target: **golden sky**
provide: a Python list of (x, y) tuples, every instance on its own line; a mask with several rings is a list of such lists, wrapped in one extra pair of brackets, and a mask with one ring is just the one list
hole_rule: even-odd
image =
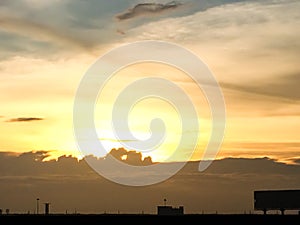
[[(145, 40), (155, 40), (172, 42), (190, 50), (206, 63), (219, 83), (224, 95), (227, 117), (224, 141), (217, 157), (258, 157), (267, 156), (284, 161), (299, 157), (300, 151), (299, 137), (300, 118), (300, 70), (299, 66), (300, 46), (300, 2), (291, 0), (281, 1), (207, 1), (187, 0), (171, 8), (166, 7), (167, 0), (153, 4), (151, 10), (145, 6), (137, 5), (143, 1), (135, 0), (86, 2), (88, 1), (53, 1), (19, 0), (0, 3), (0, 141), (0, 152), (21, 152), (43, 150), (53, 151), (53, 158), (63, 154), (80, 155), (73, 133), (73, 103), (77, 88), (83, 76), (96, 59), (111, 49), (127, 43)], [(185, 73), (173, 67), (158, 63), (141, 63), (124, 68), (114, 75), (105, 87), (95, 108), (95, 122), (99, 138), (108, 151), (112, 148), (122, 147), (112, 131), (111, 124), (111, 109), (118, 92), (135, 80), (145, 77), (162, 77), (176, 83), (189, 95), (193, 102), (198, 114), (200, 137), (193, 159), (200, 159), (211, 134), (211, 120), (209, 106), (203, 94)], [(149, 125), (152, 119), (156, 117), (163, 119), (167, 129), (167, 135), (163, 143), (154, 151), (143, 155), (150, 155), (154, 161), (165, 161), (175, 148), (182, 133), (181, 128), (180, 115), (167, 103), (158, 99), (147, 99), (140, 102), (133, 108), (129, 117), (130, 128), (137, 139), (149, 138)], [(190, 150), (188, 145), (182, 152), (182, 157)]]

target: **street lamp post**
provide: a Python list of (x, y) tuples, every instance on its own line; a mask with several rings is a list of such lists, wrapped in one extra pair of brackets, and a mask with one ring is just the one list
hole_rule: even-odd
[(37, 203), (36, 207), (36, 211), (38, 215), (39, 213), (39, 198), (35, 199), (37, 200), (36, 205)]

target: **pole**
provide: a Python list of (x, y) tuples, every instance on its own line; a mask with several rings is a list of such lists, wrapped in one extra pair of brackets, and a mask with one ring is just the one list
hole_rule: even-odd
[(39, 213), (39, 198), (36, 199), (37, 201), (36, 205), (37, 203), (36, 207), (36, 211), (38, 215)]

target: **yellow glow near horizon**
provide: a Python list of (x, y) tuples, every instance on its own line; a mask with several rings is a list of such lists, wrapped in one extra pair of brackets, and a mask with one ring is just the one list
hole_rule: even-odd
[[(13, 74), (19, 79), (17, 83), (10, 79), (2, 80), (0, 87), (7, 95), (0, 95), (0, 101), (6, 107), (2, 108), (0, 132), (1, 151), (21, 152), (41, 150), (56, 150), (51, 153), (54, 158), (64, 154), (82, 157), (76, 146), (72, 130), (72, 110), (74, 94), (82, 76), (94, 58), (90, 56), (81, 56), (66, 62), (56, 63), (55, 66), (47, 61), (41, 60), (37, 62), (30, 59), (15, 59), (1, 64), (5, 74)], [(153, 64), (149, 63), (131, 66), (120, 71), (110, 82), (106, 89), (100, 95), (106, 100), (97, 106), (95, 119), (97, 126), (103, 124), (99, 128), (100, 133), (99, 138), (103, 137), (115, 140), (115, 136), (111, 132), (110, 115), (111, 103), (123, 86), (140, 77), (155, 76), (173, 80), (185, 90), (199, 108), (200, 136), (197, 150), (191, 160), (200, 159), (210, 136), (211, 123), (208, 105), (202, 94), (182, 71), (160, 64)], [(248, 106), (234, 96), (232, 92), (224, 89), (225, 98), (227, 105), (227, 126), (225, 138), (225, 143), (237, 142), (245, 142), (288, 142), (299, 141), (298, 131), (299, 121), (295, 116), (273, 117), (250, 117), (244, 116)], [(137, 109), (133, 110), (130, 121), (137, 121), (132, 132), (141, 137), (148, 135), (149, 118), (160, 115), (147, 114), (149, 107), (140, 105)], [(154, 161), (164, 160), (177, 145), (170, 140), (177, 139), (180, 130), (178, 126), (170, 134), (169, 140), (162, 149), (151, 154), (144, 154), (144, 156), (150, 155)], [(245, 154), (242, 147), (231, 149), (226, 143), (226, 148), (220, 151), (219, 158), (227, 155), (255, 157), (264, 153), (257, 152), (253, 149)], [(8, 123), (9, 118), (34, 115), (44, 118), (44, 120), (27, 123)], [(118, 142), (107, 140), (103, 142), (107, 150), (122, 147)], [(29, 79), (17, 69), (22, 67), (33, 79)], [(176, 119), (176, 113), (171, 117), (167, 116), (167, 124)], [(65, 74), (59, 77), (60, 81), (51, 79), (53, 75)], [(283, 153), (276, 153), (268, 152), (267, 155), (274, 155), (279, 158)], [(158, 108), (163, 109), (158, 102), (153, 102)], [(147, 121), (143, 120), (139, 115), (147, 116)], [(290, 110), (294, 110), (297, 105), (290, 105)], [(255, 102), (260, 105), (264, 104), (265, 99), (261, 102)], [(33, 68), (27, 65), (34, 63)], [(39, 76), (43, 70), (43, 77)], [(237, 109), (237, 105), (244, 106)], [(257, 111), (253, 108), (252, 114)], [(217, 74), (221, 71), (214, 70)], [(277, 132), (279, 127), (282, 132)], [(292, 156), (295, 151), (288, 155)], [(78, 64), (79, 60), (83, 64)], [(270, 102), (274, 99), (266, 100)], [(154, 111), (156, 107), (152, 107)]]
[[(0, 152), (23, 152), (43, 150), (50, 151), (53, 158), (64, 154), (82, 157), (78, 150), (73, 134), (73, 102), (77, 87), (82, 77), (97, 58), (115, 47), (140, 40), (150, 40), (169, 41), (182, 46), (191, 51), (206, 63), (215, 76), (223, 91), (226, 105), (227, 119), (224, 143), (218, 157), (255, 157), (270, 156), (283, 161), (300, 156), (299, 139), (300, 118), (299, 89), (299, 42), (300, 38), (299, 21), (299, 11), (300, 3), (296, 1), (281, 1), (274, 4), (255, 2), (233, 3), (187, 13), (172, 17), (147, 18), (137, 17), (127, 23), (115, 21), (105, 13), (99, 15), (99, 21), (104, 21), (102, 26), (91, 29), (84, 26), (86, 21), (76, 26), (70, 26), (84, 18), (86, 13), (80, 11), (72, 11), (74, 17), (66, 17), (58, 13), (55, 21), (42, 14), (35, 18), (28, 18), (32, 11), (41, 12), (40, 8), (53, 6), (52, 0), (46, 3), (24, 5), (24, 14), (13, 15), (17, 11), (10, 5), (1, 14), (4, 19), (1, 23), (0, 90)], [(102, 100), (98, 102), (95, 112), (95, 121), (99, 138), (107, 150), (121, 147), (111, 128), (111, 107), (119, 92), (128, 84), (137, 79), (150, 76), (161, 77), (173, 81), (183, 89), (197, 107), (200, 130), (199, 141), (192, 160), (200, 159), (211, 134), (211, 120), (209, 107), (204, 96), (186, 74), (179, 70), (162, 64), (144, 63), (127, 67), (118, 72), (107, 84), (100, 96)], [(161, 147), (148, 154), (156, 161), (165, 160), (173, 151), (181, 135), (180, 116), (167, 104), (155, 99), (148, 99), (141, 102), (133, 108), (129, 118), (130, 127), (133, 134), (142, 139), (149, 137), (149, 123), (154, 116), (164, 119), (168, 130), (166, 141)], [(36, 117), (42, 119), (24, 122), (7, 122), (21, 117), (27, 118)], [(128, 6), (124, 5), (114, 4), (106, 9), (120, 11)], [(67, 9), (62, 5), (57, 5), (58, 9), (62, 12)], [(190, 149), (181, 149), (183, 156)], [(116, 32), (115, 27), (121, 28), (122, 32)], [(90, 20), (93, 24), (98, 21)]]
[[(118, 139), (113, 132), (110, 121), (112, 120), (111, 113), (116, 98), (127, 85), (137, 80), (147, 77), (155, 77), (167, 79), (177, 84), (180, 88), (184, 90), (191, 99), (198, 113), (199, 120), (203, 117), (201, 121), (201, 133), (199, 142), (203, 143), (206, 142), (209, 136), (209, 122), (206, 117), (210, 118), (208, 105), (201, 91), (193, 81), (183, 72), (173, 67), (159, 63), (139, 63), (122, 69), (111, 78), (99, 96), (95, 114), (95, 118), (97, 125), (99, 138), (104, 137), (116, 141), (109, 146), (106, 141), (106, 151), (119, 146)], [(182, 131), (181, 124), (181, 117), (172, 105), (164, 100), (153, 97), (142, 100), (134, 105), (128, 105), (132, 108), (128, 119), (129, 127), (137, 140), (144, 140), (150, 137), (149, 128), (152, 119), (159, 118), (163, 120), (166, 126), (166, 136), (160, 146), (152, 146), (155, 148), (146, 153), (143, 153), (143, 156), (151, 156), (154, 161), (165, 161), (176, 150), (183, 132), (199, 132), (197, 131)], [(189, 151), (193, 151), (193, 147), (186, 146), (182, 153), (182, 158)], [(124, 148), (131, 150), (139, 150), (130, 148), (130, 143), (134, 140), (126, 140)], [(131, 99), (128, 99), (128, 102), (124, 102), (124, 105), (132, 104)], [(117, 127), (121, 133), (123, 127)]]

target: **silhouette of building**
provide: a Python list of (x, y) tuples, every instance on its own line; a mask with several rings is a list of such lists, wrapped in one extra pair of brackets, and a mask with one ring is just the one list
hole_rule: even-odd
[(280, 210), (283, 215), (285, 210), (300, 210), (300, 190), (265, 190), (263, 191), (254, 191), (254, 209), (257, 210), (261, 210), (266, 214), (268, 210)]
[(157, 206), (157, 214), (160, 215), (183, 215), (184, 213), (184, 208), (183, 206), (179, 206), (178, 208), (170, 206)]
[(184, 208), (183, 206), (179, 206), (178, 208), (170, 206), (167, 206), (167, 200), (168, 199), (164, 198), (164, 206), (157, 206), (157, 214), (160, 215), (183, 215), (184, 213)]

